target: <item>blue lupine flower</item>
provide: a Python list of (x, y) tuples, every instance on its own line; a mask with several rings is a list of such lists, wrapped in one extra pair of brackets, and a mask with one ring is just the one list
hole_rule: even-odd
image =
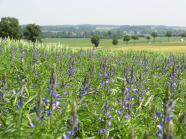
[(164, 129), (163, 128), (163, 124), (160, 120), (159, 125), (157, 125), (158, 130)]
[(80, 93), (76, 95), (78, 96), (76, 97), (79, 97), (80, 99), (81, 95)]
[(77, 132), (78, 128), (78, 127), (77, 125), (74, 129), (74, 132)]
[(69, 139), (69, 133), (68, 132), (61, 137), (64, 139)]
[(5, 103), (5, 99), (3, 97), (2, 102)]
[(25, 82), (28, 82), (28, 79), (26, 77)]
[(111, 126), (111, 122), (109, 120), (107, 123), (107, 126)]
[(6, 114), (9, 110), (8, 109), (4, 109), (4, 111)]
[(158, 138), (162, 138), (163, 136), (163, 134), (161, 130), (159, 130), (156, 134), (156, 135)]
[(59, 96), (58, 92), (54, 92), (54, 98), (59, 98)]
[(107, 77), (107, 75), (108, 74), (104, 73), (104, 77)]
[(107, 115), (108, 119), (111, 119), (112, 117), (108, 112)]
[(157, 111), (156, 114), (158, 117), (161, 117), (161, 112), (159, 111)]
[(118, 111), (118, 114), (121, 115), (122, 114), (122, 110), (121, 107)]
[(132, 89), (132, 91), (138, 93), (138, 89)]
[(50, 116), (51, 114), (50, 115), (50, 110), (47, 110), (47, 115)]
[(35, 124), (33, 120), (30, 124), (29, 122), (29, 126), (32, 128), (36, 127), (35, 126)]
[(82, 94), (82, 96), (84, 96), (88, 93), (84, 91)]
[(121, 103), (120, 99), (118, 97), (117, 99), (118, 103)]
[(47, 95), (44, 99), (43, 97), (43, 102), (47, 103), (48, 101), (49, 103), (48, 97)]
[(18, 80), (20, 80), (20, 76), (18, 74), (17, 79)]
[(126, 119), (130, 118), (128, 117), (130, 116), (125, 114), (124, 118)]
[(98, 119), (101, 121), (104, 121), (103, 117), (102, 117)]
[(43, 119), (45, 115), (44, 113), (43, 115), (38, 118)]
[(100, 132), (102, 135), (105, 131), (106, 133), (106, 127), (103, 127), (100, 131)]
[(101, 95), (99, 91), (98, 93), (96, 94), (100, 96)]
[(21, 103), (20, 102), (15, 106), (19, 109), (21, 107)]

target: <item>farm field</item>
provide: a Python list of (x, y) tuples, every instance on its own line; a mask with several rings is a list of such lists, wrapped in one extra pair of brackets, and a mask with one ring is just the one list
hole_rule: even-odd
[[(170, 42), (168, 42), (167, 37), (158, 37), (157, 39), (156, 37), (156, 42), (154, 44), (152, 37), (150, 41), (151, 43), (152, 44), (148, 44), (146, 39), (144, 38), (139, 38), (138, 42), (137, 40), (135, 44), (135, 46), (133, 40), (129, 41), (128, 45), (126, 45), (126, 41), (125, 43), (121, 38), (117, 46), (113, 46), (112, 41), (111, 39), (101, 40), (100, 41), (100, 45), (99, 43), (98, 49), (103, 49), (126, 50), (131, 50), (129, 49), (136, 50), (147, 50), (169, 52), (186, 53), (186, 41), (182, 42), (178, 41), (180, 40), (180, 37), (174, 37), (170, 38)], [(68, 46), (72, 48), (92, 49), (94, 47), (93, 43), (92, 45), (89, 38), (45, 38), (47, 39), (42, 39), (43, 43), (50, 44), (58, 43), (62, 43), (63, 45)]]
[[(53, 44), (52, 40), (47, 39), (42, 42), (51, 44), (35, 44), (24, 41), (4, 40), (0, 40), (0, 134), (0, 138), (55, 138), (72, 139), (76, 138), (83, 139), (116, 139), (165, 138), (186, 139), (186, 133), (186, 55), (179, 53), (178, 54), (148, 51), (135, 51), (131, 50), (123, 51), (118, 47), (113, 50), (107, 49), (88, 50), (78, 49), (73, 49), (69, 47), (63, 47), (69, 42), (74, 48), (91, 46), (90, 39), (80, 42), (84, 39), (78, 39), (71, 41), (67, 39), (61, 39), (63, 44)], [(185, 49), (185, 41), (182, 45), (175, 38), (170, 43), (172, 47), (177, 47), (178, 44)], [(104, 40), (100, 48), (109, 48), (109, 40)], [(133, 47), (132, 42), (127, 46), (123, 42), (123, 46)], [(142, 41), (140, 45), (144, 47), (145, 43)], [(161, 47), (170, 47), (165, 44)], [(156, 47), (157, 43), (150, 47)], [(134, 46), (136, 50), (138, 46)]]

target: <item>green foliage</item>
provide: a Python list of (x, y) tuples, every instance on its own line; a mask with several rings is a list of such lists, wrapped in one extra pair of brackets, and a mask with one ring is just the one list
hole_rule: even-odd
[(0, 27), (0, 37), (4, 38), (2, 39), (9, 37), (11, 38), (9, 39), (21, 39), (22, 37), (21, 27), (20, 27), (18, 19), (17, 19), (13, 17), (3, 17), (1, 18)]
[(186, 36), (186, 32), (184, 32), (181, 34), (182, 38), (185, 38)]
[(155, 42), (155, 38), (158, 37), (158, 33), (156, 32), (152, 32), (151, 35), (154, 39), (154, 43)]
[(131, 38), (130, 35), (125, 35), (123, 41), (126, 41), (127, 45), (129, 40), (130, 41)]
[(146, 39), (148, 40), (149, 43), (150, 38), (149, 34), (147, 37), (146, 35)]
[(138, 40), (140, 38), (136, 35), (132, 35), (131, 38), (132, 39), (134, 40), (134, 44), (135, 44), (135, 40)]
[[(94, 50), (83, 50), (66, 48), (61, 45), (45, 45), (37, 43), (35, 48), (31, 43), (24, 41), (12, 41), (5, 39), (3, 42), (0, 38), (0, 138), (38, 138), (62, 138), (62, 135), (70, 131), (76, 131), (74, 134), (70, 132), (70, 138), (78, 138), (82, 139), (87, 138), (92, 138), (99, 139), (111, 137), (115, 139), (135, 138), (136, 139), (154, 139), (158, 131), (157, 126), (164, 114), (165, 109), (165, 105), (163, 106), (164, 99), (166, 95), (166, 87), (168, 83), (171, 88), (167, 98), (173, 103), (166, 103), (173, 106), (173, 110), (167, 109), (172, 115), (172, 122), (170, 128), (174, 138), (186, 138), (186, 122), (186, 92), (185, 79), (186, 75), (185, 68), (185, 58), (184, 54), (179, 54), (144, 51), (124, 51)], [(78, 125), (78, 129), (70, 130)], [(162, 112), (159, 118), (157, 112)], [(47, 110), (51, 111), (50, 116)], [(106, 127), (106, 130), (100, 130)], [(171, 129), (174, 125), (174, 130)]]
[(32, 24), (30, 24), (26, 26), (26, 30), (25, 31), (24, 36), (26, 40), (29, 40), (35, 43), (36, 41), (41, 42), (41, 38), (40, 35), (42, 32), (41, 31), (41, 27), (38, 25)]
[(92, 44), (94, 44), (96, 48), (98, 47), (100, 38), (98, 35), (94, 35), (91, 39)]
[(172, 37), (172, 32), (171, 31), (167, 31), (166, 35), (168, 38), (168, 42), (169, 40), (169, 38)]
[(118, 39), (114, 38), (112, 41), (112, 44), (116, 46), (118, 43)]

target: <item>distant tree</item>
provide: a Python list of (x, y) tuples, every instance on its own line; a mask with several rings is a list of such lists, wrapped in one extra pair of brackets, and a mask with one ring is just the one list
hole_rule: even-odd
[(167, 31), (166, 35), (168, 38), (168, 42), (169, 40), (169, 38), (172, 37), (172, 32), (171, 31)]
[(128, 41), (131, 39), (130, 35), (125, 35), (123, 41), (126, 41), (127, 46), (128, 45)]
[(98, 35), (94, 35), (91, 39), (92, 44), (94, 44), (96, 48), (98, 47), (100, 38)]
[(154, 43), (155, 42), (155, 38), (159, 35), (158, 34), (157, 32), (152, 32), (151, 35), (154, 39)]
[(148, 40), (149, 43), (150, 38), (149, 34), (147, 37), (146, 35), (146, 39)]
[(119, 39), (115, 38), (112, 40), (112, 44), (116, 46), (118, 44), (118, 40)]
[(110, 32), (109, 30), (106, 35), (107, 35), (109, 39), (111, 38), (112, 34), (111, 30)]
[(41, 37), (40, 36), (42, 32), (41, 31), (41, 27), (38, 25), (32, 24), (30, 24), (26, 26), (26, 29), (24, 34), (24, 38), (31, 41), (35, 43), (37, 41), (41, 42)]
[(132, 35), (131, 38), (132, 39), (134, 40), (134, 44), (135, 44), (135, 40), (138, 40), (140, 38), (136, 35)]
[(183, 32), (181, 35), (183, 39), (184, 37), (184, 40), (186, 36), (186, 32)]
[(3, 39), (8, 37), (9, 35), (10, 39), (20, 39), (22, 38), (22, 34), (20, 25), (19, 24), (18, 19), (17, 19), (13, 17), (3, 17), (1, 18), (0, 27), (0, 37), (4, 38)]

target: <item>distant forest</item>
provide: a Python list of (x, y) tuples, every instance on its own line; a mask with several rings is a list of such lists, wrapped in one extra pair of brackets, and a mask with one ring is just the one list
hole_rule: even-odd
[[(42, 33), (41, 36), (43, 38), (89, 38), (93, 36), (94, 35), (98, 35), (103, 39), (117, 38), (119, 39), (123, 38), (124, 35), (129, 34), (133, 35), (134, 34), (138, 35), (140, 37), (145, 37), (145, 36), (150, 34), (155, 31), (156, 32), (158, 33), (158, 36), (165, 36), (165, 35), (167, 31), (171, 31), (174, 37), (175, 36), (180, 36), (185, 30), (186, 32), (186, 27), (170, 26), (160, 25), (156, 26), (152, 25), (140, 25), (136, 26), (122, 25), (123, 26), (115, 25), (92, 25), (86, 24), (84, 25), (49, 25), (41, 26)], [(22, 26), (22, 30), (24, 33), (24, 29), (25, 25)]]

